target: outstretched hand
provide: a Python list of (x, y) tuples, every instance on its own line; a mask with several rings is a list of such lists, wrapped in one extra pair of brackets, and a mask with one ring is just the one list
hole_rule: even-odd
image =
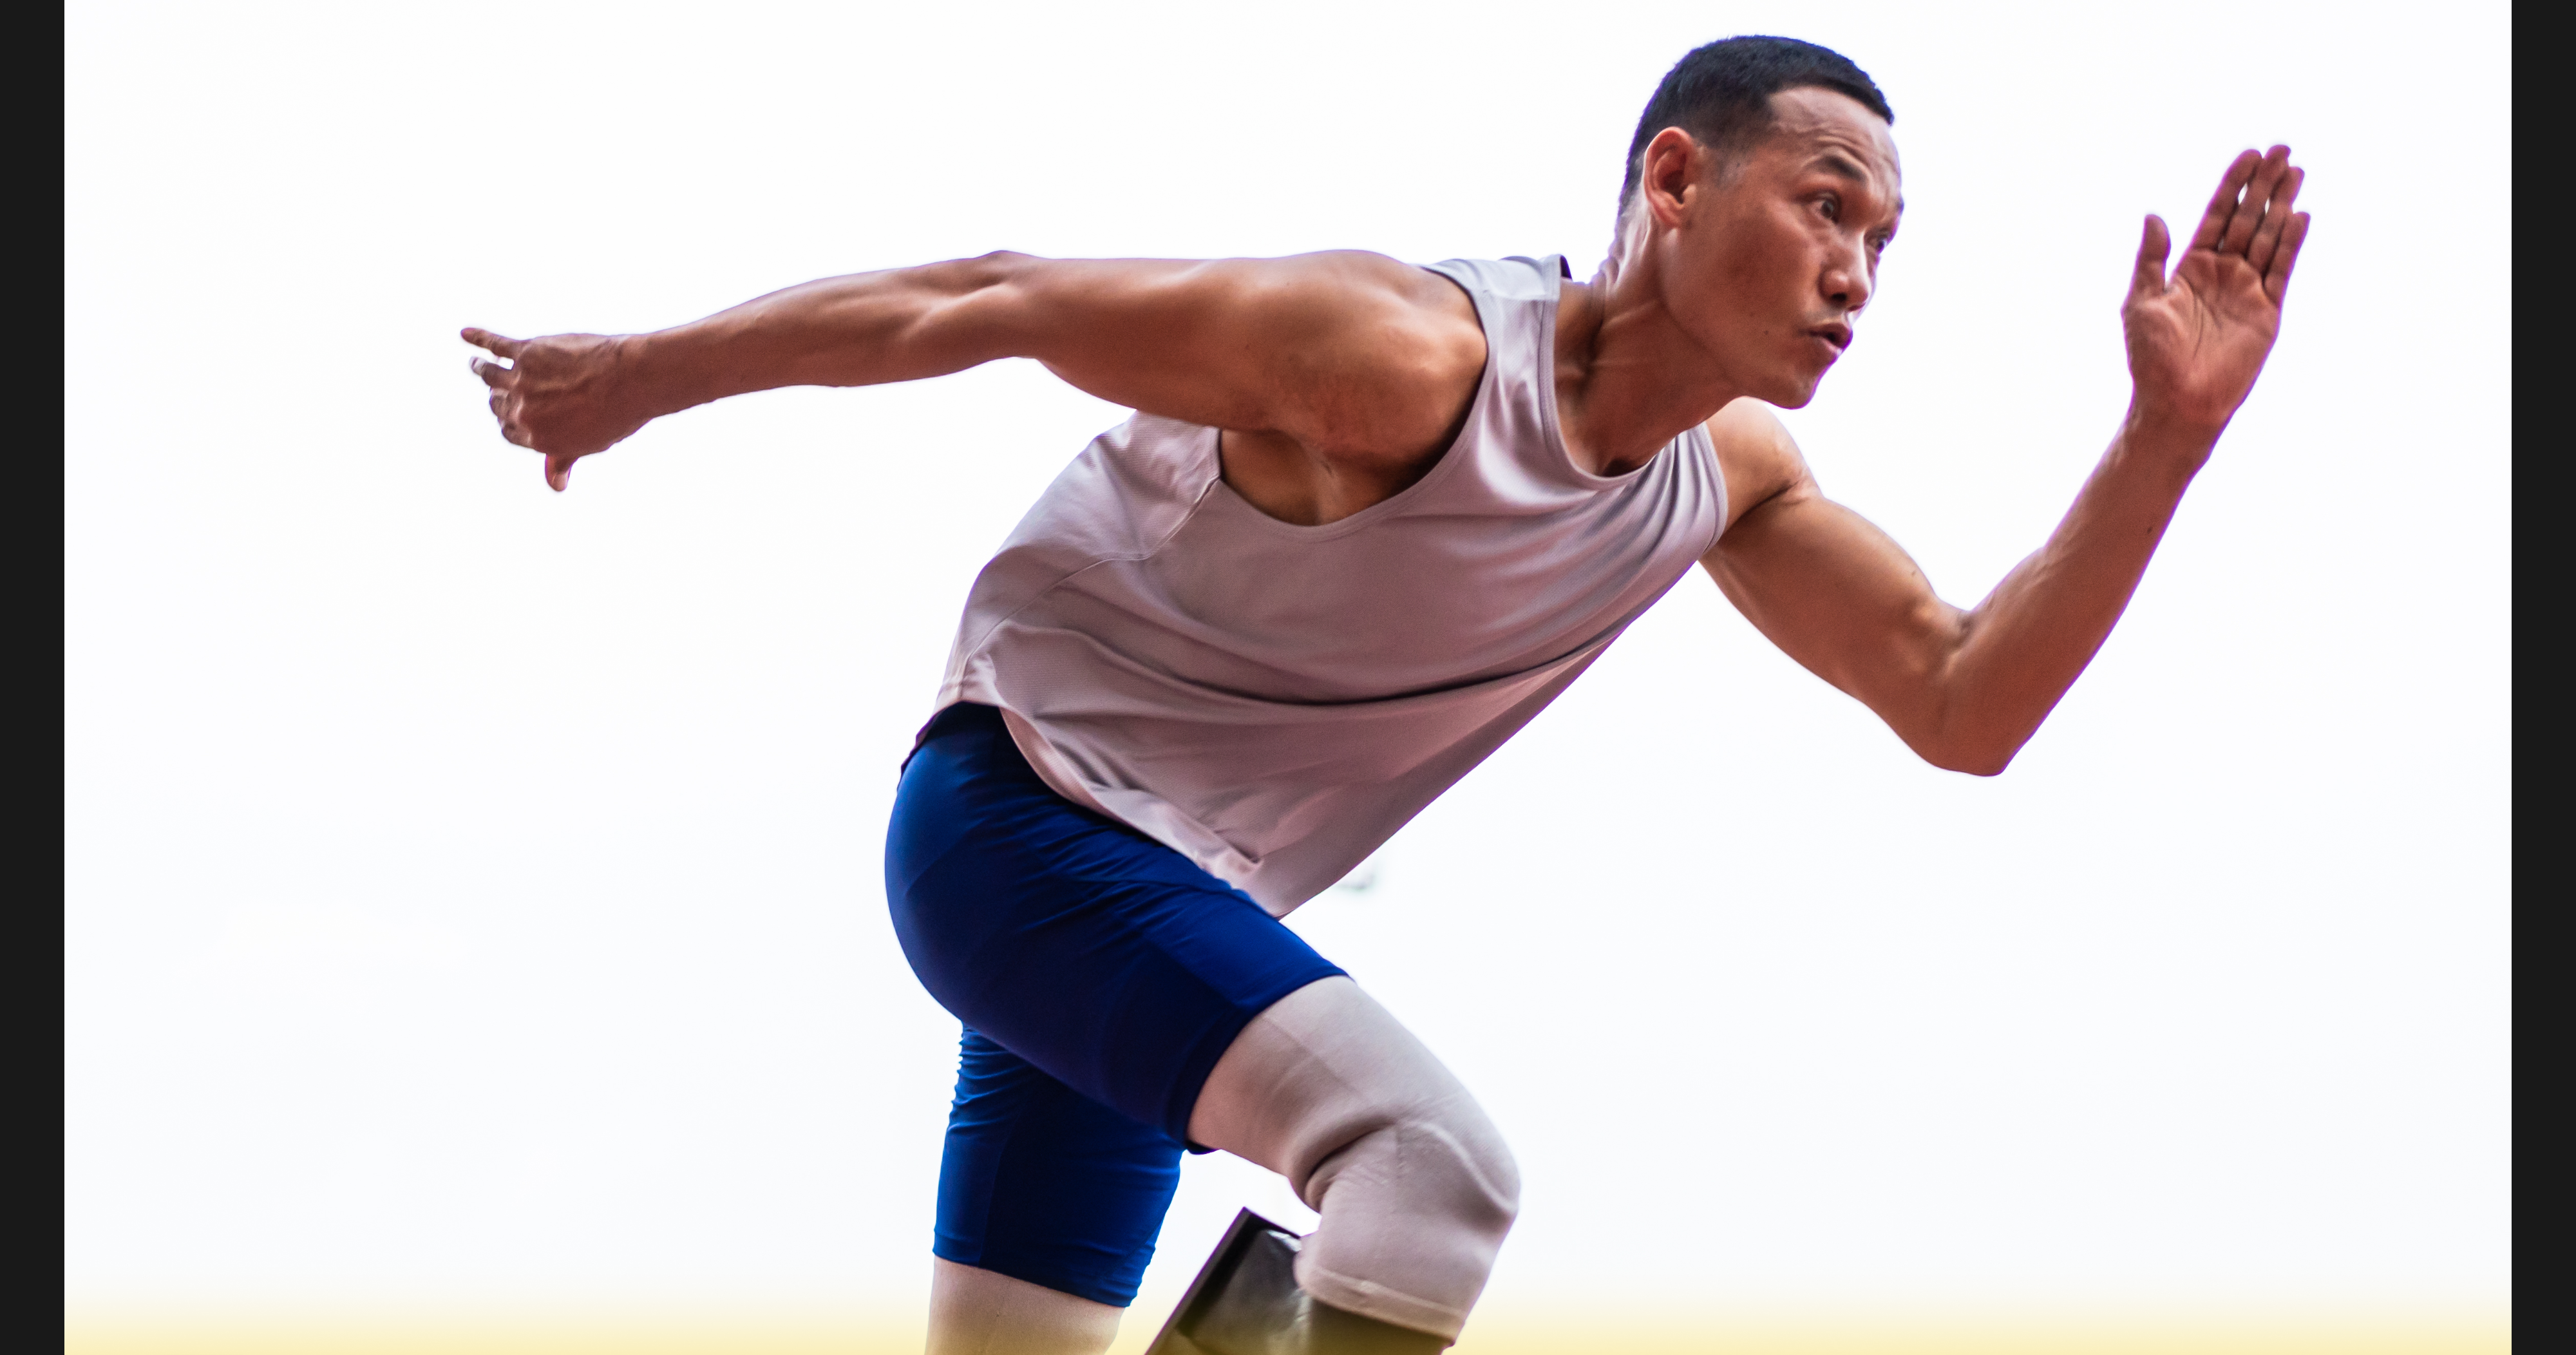
[(2167, 276), (2170, 235), (2163, 219), (2148, 215), (2123, 318), (2128, 360), (2142, 413), (2216, 436), (2249, 394), (2277, 335), (2286, 288), (2309, 225), (2309, 217), (2292, 209), (2305, 172), (2290, 165), (2287, 146), (2274, 146), (2266, 156), (2245, 150), (2228, 168), (2178, 266)]
[(489, 405), (506, 440), (544, 454), (546, 483), (559, 493), (567, 488), (570, 469), (578, 458), (601, 451), (638, 430), (651, 416), (631, 410), (632, 402), (619, 397), (617, 339), (600, 335), (570, 334), (522, 340), (468, 327), (460, 337), (510, 365), (477, 356), (470, 367), (490, 389)]

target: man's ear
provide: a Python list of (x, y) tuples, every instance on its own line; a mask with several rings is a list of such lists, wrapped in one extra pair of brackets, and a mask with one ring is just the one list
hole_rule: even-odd
[(1668, 228), (1678, 226), (1691, 210), (1694, 200), (1693, 190), (1700, 187), (1708, 164), (1708, 151), (1690, 134), (1679, 127), (1667, 127), (1658, 132), (1644, 148), (1640, 189), (1646, 210), (1657, 223)]

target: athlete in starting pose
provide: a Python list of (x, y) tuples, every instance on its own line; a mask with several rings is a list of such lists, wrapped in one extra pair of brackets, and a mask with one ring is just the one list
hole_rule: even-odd
[(931, 1352), (1101, 1352), (1134, 1294), (1189, 1147), (1231, 1151), (1283, 1174), (1321, 1221), (1271, 1279), (1273, 1301), (1165, 1340), (1176, 1352), (1435, 1351), (1457, 1339), (1516, 1211), (1516, 1166), (1468, 1091), (1380, 1006), (1278, 920), (1342, 876), (1536, 714), (1696, 562), (1773, 643), (1872, 710), (1926, 761), (1981, 776), (2001, 772), (2106, 639), (2179, 502), (2265, 363), (2307, 224), (2286, 147), (2236, 158), (2171, 272), (2166, 224), (2148, 216), (2122, 314), (2134, 394), (2110, 446), (2053, 535), (1972, 610), (1947, 605), (1896, 543), (1824, 495), (1769, 406), (1803, 407), (1849, 343), (1903, 210), (1890, 107), (1859, 67), (1816, 45), (1752, 36), (1695, 49), (1665, 76), (1634, 133), (1611, 256), (1588, 284), (1569, 281), (1557, 256), (1411, 265), (1359, 252), (1227, 261), (1055, 261), (1008, 254), (816, 281), (656, 334), (518, 339), (466, 329), (505, 438), (543, 454), (549, 484), (659, 415), (756, 389), (918, 380), (1017, 355), (1136, 413), (1073, 459), (975, 581), (935, 707), (904, 768), (884, 860), (896, 932), (921, 981), (967, 1028), (938, 1190)]

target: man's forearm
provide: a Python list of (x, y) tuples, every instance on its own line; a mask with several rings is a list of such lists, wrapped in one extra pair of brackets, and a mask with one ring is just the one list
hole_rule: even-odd
[(636, 402), (638, 413), (649, 419), (733, 395), (796, 385), (857, 386), (925, 378), (955, 372), (1001, 355), (979, 340), (977, 326), (955, 323), (957, 303), (1003, 280), (1015, 263), (1013, 256), (997, 255), (819, 280), (773, 293), (691, 323), (616, 340), (621, 397)]
[(2013, 569), (1983, 602), (1962, 617), (1956, 648), (1946, 667), (1942, 725), (1934, 741), (1944, 750), (1943, 764), (1988, 775), (2002, 770), (2086, 667), (2123, 612), (2188, 485), (2215, 446), (2216, 431), (2186, 427), (2134, 403), (2118, 434), (2045, 546)]
[(2180, 259), (2172, 258), (2173, 237), (2161, 217), (2146, 217), (2121, 321), (2134, 398), (2121, 432), (2045, 548), (2015, 569), (1975, 611), (1960, 618), (1961, 636), (1945, 665), (1940, 741), (1963, 754), (1969, 770), (2001, 770), (2082, 671), (2122, 613), (2187, 486), (2253, 387), (2279, 331), (2282, 301), (2309, 222), (2292, 209), (2303, 177), (2278, 145), (2266, 155), (2247, 150), (2232, 163)]

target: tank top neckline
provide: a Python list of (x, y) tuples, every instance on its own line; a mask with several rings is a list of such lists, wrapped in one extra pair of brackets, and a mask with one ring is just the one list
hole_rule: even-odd
[(1285, 521), (1257, 507), (1223, 480), (1221, 441), (1223, 429), (1210, 428), (1211, 458), (1216, 470), (1209, 493), (1226, 501), (1268, 529), (1292, 538), (1321, 541), (1352, 532), (1396, 513), (1401, 506), (1427, 492), (1450, 471), (1453, 464), (1465, 459), (1457, 455), (1458, 445), (1474, 431), (1474, 414), (1487, 396), (1486, 384), (1492, 370), (1490, 356), (1475, 399), (1459, 435), (1441, 454), (1437, 462), (1416, 481), (1388, 497), (1348, 515), (1322, 524), (1302, 524)]

